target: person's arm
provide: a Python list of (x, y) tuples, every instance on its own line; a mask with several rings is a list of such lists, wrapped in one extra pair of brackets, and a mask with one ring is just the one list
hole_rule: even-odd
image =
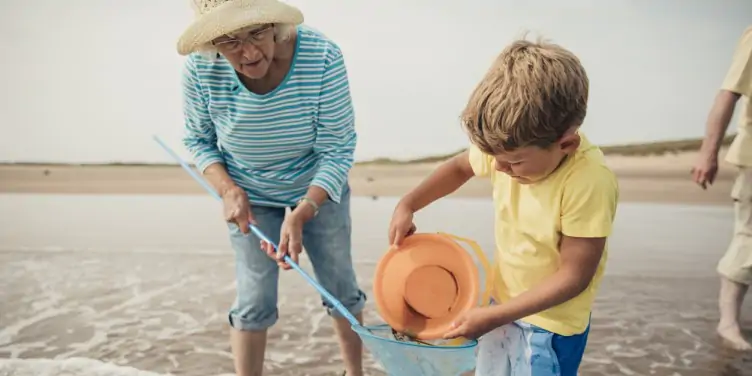
[(422, 209), (437, 200), (454, 192), (474, 176), (485, 177), (489, 176), (493, 170), (492, 158), (479, 150), (473, 145), (469, 149), (445, 161), (417, 186), (402, 198), (397, 207), (403, 207), (414, 213)]
[(720, 90), (708, 115), (705, 136), (702, 143), (696, 164), (692, 169), (693, 180), (704, 189), (713, 184), (718, 170), (718, 156), (723, 139), (735, 109), (736, 104), (742, 95), (752, 97), (752, 27), (749, 27), (742, 36), (736, 47), (731, 64), (727, 72)]
[(560, 266), (556, 272), (535, 287), (501, 305), (492, 307), (495, 328), (551, 308), (575, 298), (589, 286), (596, 272), (604, 250), (607, 238), (611, 233), (618, 200), (618, 184), (614, 175), (603, 166), (595, 173), (576, 175), (570, 177), (562, 199), (560, 257)]
[(752, 26), (744, 32), (737, 45), (730, 66), (725, 76), (720, 90), (716, 97), (707, 119), (706, 134), (701, 150), (711, 156), (717, 156), (721, 143), (733, 114), (738, 99), (742, 96), (752, 97)]
[(734, 112), (735, 106), (741, 94), (722, 89), (717, 94), (713, 105), (709, 113), (706, 125), (706, 131), (701, 148), (701, 152), (716, 159), (719, 152), (723, 138), (726, 132)]
[[(341, 195), (354, 161), (354, 152), (357, 140), (357, 136), (354, 124), (355, 119), (348, 79), (348, 75), (343, 56), (340, 48), (332, 47), (327, 56), (320, 97), (318, 120), (314, 150), (320, 157), (319, 167), (305, 197), (315, 202), (319, 206), (329, 199), (336, 203), (340, 203)], [(299, 213), (307, 219), (311, 218), (315, 212), (305, 200), (299, 207)]]
[(454, 192), (474, 176), (468, 157), (468, 152), (465, 151), (444, 162), (438, 167), (425, 179), (417, 186), (402, 198), (399, 204), (414, 213), (424, 208), (433, 202)]
[(195, 57), (188, 57), (184, 66), (182, 80), (183, 108), (185, 124), (182, 142), (186, 148), (191, 154), (198, 169), (220, 195), (222, 198), (232, 188), (237, 187), (226, 171), (223, 158), (217, 144), (217, 138), (214, 125), (209, 115), (208, 106), (198, 79)]

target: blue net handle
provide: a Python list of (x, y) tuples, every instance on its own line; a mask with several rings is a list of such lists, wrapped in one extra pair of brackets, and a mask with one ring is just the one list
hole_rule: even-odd
[[(283, 260), (287, 263), (295, 270), (312, 286), (333, 306), (335, 310), (348, 320), (353, 327), (360, 327), (358, 320), (333, 296), (325, 289), (313, 278), (307, 274), (304, 270), (287, 255), (285, 255)], [(184, 170), (196, 181), (214, 198), (220, 201), (222, 200), (218, 193), (181, 158), (158, 137), (154, 135), (154, 140), (183, 167)], [(257, 236), (264, 241), (272, 245), (275, 250), (279, 247), (255, 225), (250, 224), (250, 230)]]

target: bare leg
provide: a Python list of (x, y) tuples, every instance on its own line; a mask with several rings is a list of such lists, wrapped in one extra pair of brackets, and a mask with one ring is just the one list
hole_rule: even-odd
[(234, 363), (237, 376), (262, 376), (267, 334), (266, 330), (260, 331), (241, 331), (231, 328), (230, 341), (234, 359)]
[[(362, 342), (358, 334), (353, 331), (349, 322), (343, 318), (334, 318), (334, 327), (338, 338), (342, 356), (343, 356), (347, 376), (363, 376), (362, 359)], [(362, 324), (363, 321), (362, 314), (358, 314), (355, 318)]]
[(724, 277), (721, 277), (721, 285), (719, 297), (720, 321), (717, 328), (717, 332), (728, 346), (735, 350), (744, 351), (748, 351), (752, 350), (752, 345), (746, 340), (741, 332), (739, 321), (742, 303), (749, 286), (732, 281)]

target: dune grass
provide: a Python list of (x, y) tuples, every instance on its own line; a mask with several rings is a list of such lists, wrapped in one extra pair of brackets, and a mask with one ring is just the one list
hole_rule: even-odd
[[(697, 138), (687, 139), (634, 144), (611, 145), (599, 146), (605, 155), (633, 156), (644, 156), (673, 154), (699, 150), (703, 139)], [(368, 165), (389, 165), (431, 163), (441, 162), (461, 153), (467, 149), (462, 149), (452, 153), (407, 160), (398, 160), (387, 158), (380, 158), (368, 161), (360, 162), (357, 164)], [(729, 146), (735, 135), (728, 135), (723, 139), (722, 144), (725, 147)]]
[[(646, 156), (672, 154), (684, 152), (695, 151), (699, 149), (702, 142), (701, 138), (686, 139), (634, 144), (610, 145), (599, 146), (605, 155), (633, 156)], [(467, 149), (462, 149), (457, 151), (450, 153), (411, 159), (401, 160), (389, 158), (379, 158), (366, 161), (356, 162), (356, 165), (407, 165), (412, 164), (435, 163), (446, 160), (462, 152)], [(103, 163), (81, 164), (78, 165), (97, 166), (128, 166), (161, 167), (174, 166), (177, 164), (157, 163), (128, 163), (114, 162), (112, 163)], [(29, 166), (60, 165), (69, 165), (64, 163), (20, 162), (0, 162), (0, 165), (25, 165)], [(732, 142), (734, 135), (728, 135), (722, 140), (722, 144), (725, 148)]]
[[(608, 155), (641, 156), (656, 155), (673, 154), (682, 152), (695, 151), (699, 149), (702, 143), (702, 139), (697, 138), (690, 139), (667, 141), (649, 143), (605, 146), (601, 146), (601, 150)], [(722, 147), (728, 147), (731, 143), (735, 135), (727, 135), (722, 141)]]

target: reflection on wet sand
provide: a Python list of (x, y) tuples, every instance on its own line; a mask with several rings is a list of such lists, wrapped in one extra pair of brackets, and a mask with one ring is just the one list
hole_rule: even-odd
[[(90, 358), (164, 374), (207, 376), (233, 373), (227, 338), (226, 311), (234, 296), (233, 261), (213, 205), (207, 198), (189, 197), (124, 196), (113, 199), (76, 196), (41, 196), (0, 195), (0, 212), (22, 214), (0, 217), (0, 302), (0, 358)], [(591, 338), (582, 368), (582, 375), (638, 375), (727, 376), (752, 374), (752, 356), (723, 351), (715, 337), (717, 281), (713, 268), (726, 243), (731, 226), (730, 209), (623, 204), (612, 241), (608, 270), (593, 316)], [(280, 289), (280, 320), (270, 333), (267, 368), (269, 375), (330, 375), (342, 369), (330, 322), (321, 307), (320, 299), (298, 274), (284, 272)], [(364, 290), (369, 291), (374, 265), (384, 248), (385, 228), (393, 200), (354, 200), (353, 206), (357, 268)], [(487, 250), (491, 250), (490, 230), (492, 215), (485, 201), (444, 202), (421, 214), (417, 222), (423, 231), (447, 231), (477, 239)], [(379, 322), (370, 301), (365, 321)], [(369, 374), (384, 374), (368, 359)], [(114, 203), (115, 207), (103, 208), (102, 202)], [(24, 214), (47, 212), (54, 216)]]

